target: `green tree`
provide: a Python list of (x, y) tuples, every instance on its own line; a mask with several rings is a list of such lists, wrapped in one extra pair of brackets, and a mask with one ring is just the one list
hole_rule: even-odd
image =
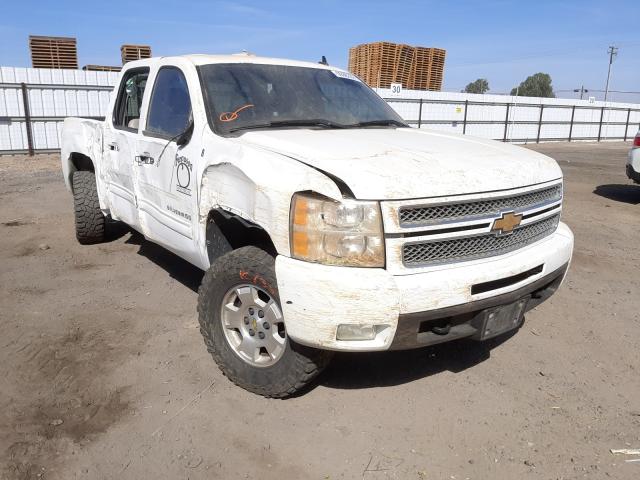
[(480, 78), (470, 83), (465, 87), (464, 92), (467, 93), (482, 94), (486, 93), (489, 89), (489, 84), (487, 80), (488, 79)]
[(520, 83), (519, 87), (514, 87), (511, 91), (511, 95), (535, 97), (542, 97), (555, 98), (555, 95), (553, 91), (552, 82), (550, 75), (541, 72), (530, 76)]

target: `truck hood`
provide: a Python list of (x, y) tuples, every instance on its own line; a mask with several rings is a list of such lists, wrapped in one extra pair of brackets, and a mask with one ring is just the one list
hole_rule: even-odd
[(367, 128), (363, 129), (327, 130), (305, 129), (261, 130), (246, 132), (234, 140), (240, 143), (291, 157), (339, 178), (347, 185), (358, 199), (385, 200), (411, 199), (503, 190), (537, 184), (562, 177), (561, 170), (553, 159), (526, 149), (499, 142), (472, 137), (408, 128), (391, 129), (385, 128)]

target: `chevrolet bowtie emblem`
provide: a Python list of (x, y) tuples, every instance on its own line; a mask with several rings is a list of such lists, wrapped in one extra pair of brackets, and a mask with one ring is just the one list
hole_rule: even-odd
[(519, 226), (522, 220), (522, 214), (516, 214), (513, 212), (502, 213), (501, 218), (497, 218), (494, 222), (492, 227), (491, 232), (499, 236), (508, 234), (512, 233), (515, 227)]

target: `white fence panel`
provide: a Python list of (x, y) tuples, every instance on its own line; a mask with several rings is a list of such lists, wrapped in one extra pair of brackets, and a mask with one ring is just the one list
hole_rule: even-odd
[(29, 149), (27, 128), (23, 103), (22, 83), (26, 84), (31, 122), (32, 147), (36, 150), (55, 150), (60, 148), (60, 138), (63, 119), (68, 116), (103, 117), (107, 109), (112, 88), (117, 82), (118, 74), (113, 72), (102, 72), (75, 70), (32, 69), (28, 68), (0, 67), (0, 153), (10, 153), (14, 151), (24, 151)]
[[(390, 99), (390, 89), (375, 89), (403, 117), (413, 126), (457, 133), (463, 133), (482, 137), (521, 143), (541, 141), (592, 140), (620, 140), (632, 138), (640, 127), (640, 105), (636, 104), (604, 102), (591, 103), (587, 100), (503, 96), (499, 95), (480, 95), (451, 92), (436, 92), (403, 90), (400, 95)], [(410, 108), (411, 103), (416, 104), (417, 108)]]

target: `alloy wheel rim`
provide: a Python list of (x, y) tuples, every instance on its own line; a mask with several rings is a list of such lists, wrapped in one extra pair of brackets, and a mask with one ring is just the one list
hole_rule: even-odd
[(229, 289), (223, 298), (221, 309), (221, 319), (223, 331), (227, 342), (236, 355), (251, 366), (260, 367), (266, 367), (274, 365), (284, 354), (287, 340), (282, 313), (277, 303), (269, 293), (263, 289), (251, 284), (240, 284)]

